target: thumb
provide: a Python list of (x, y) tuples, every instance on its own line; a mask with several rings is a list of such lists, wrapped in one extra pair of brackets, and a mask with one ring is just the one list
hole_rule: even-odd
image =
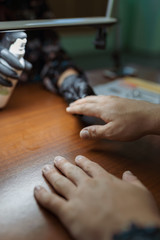
[(102, 125), (92, 125), (94, 126), (90, 126), (85, 128), (80, 131), (80, 137), (84, 139), (97, 138), (107, 138), (106, 125), (100, 126)]
[(141, 187), (145, 188), (143, 187), (145, 187), (139, 179), (134, 175), (133, 174), (133, 173), (129, 171), (125, 171), (122, 176), (122, 179), (125, 181), (138, 186)]

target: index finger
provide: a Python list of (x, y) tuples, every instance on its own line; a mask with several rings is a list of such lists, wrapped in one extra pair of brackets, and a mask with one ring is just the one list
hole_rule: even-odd
[(57, 168), (59, 170), (69, 179), (77, 186), (78, 185), (82, 182), (84, 182), (89, 176), (81, 169), (71, 163), (64, 158), (60, 156), (56, 156), (54, 160), (54, 164)]
[(74, 102), (69, 105), (71, 106), (80, 104), (89, 103), (96, 103), (98, 99), (98, 96), (87, 96), (87, 97), (79, 99)]
[(66, 108), (66, 110), (68, 113), (79, 114), (85, 115), (88, 116), (100, 117), (99, 108), (95, 103), (83, 103), (81, 104), (73, 105)]
[(92, 161), (84, 156), (80, 155), (78, 155), (75, 159), (76, 164), (88, 174), (89, 176), (94, 177), (105, 177), (107, 179), (112, 179), (113, 177), (112, 175), (98, 164)]

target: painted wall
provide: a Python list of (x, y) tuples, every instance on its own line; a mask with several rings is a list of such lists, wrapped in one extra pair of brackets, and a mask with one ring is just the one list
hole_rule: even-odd
[(120, 21), (120, 30), (121, 46), (124, 50), (140, 52), (145, 52), (155, 54), (160, 54), (160, 0), (116, 0), (117, 6), (117, 15)]

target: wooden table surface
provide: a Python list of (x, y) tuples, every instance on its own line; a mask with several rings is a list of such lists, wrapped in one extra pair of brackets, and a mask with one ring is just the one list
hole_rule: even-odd
[(104, 140), (81, 140), (79, 137), (79, 132), (83, 125), (76, 117), (65, 112), (66, 104), (62, 98), (48, 92), (39, 84), (24, 84), (16, 87), (15, 91), (6, 109), (0, 111), (0, 240), (31, 240), (35, 239), (42, 240), (67, 240), (72, 239), (55, 216), (53, 216), (38, 206), (33, 196), (33, 187), (40, 184), (48, 188), (48, 186), (41, 173), (41, 170), (44, 164), (53, 162), (53, 158), (58, 155), (62, 155), (73, 163), (75, 156), (80, 154), (85, 156), (102, 165), (105, 169), (119, 177), (121, 177), (123, 171), (130, 170), (140, 178), (152, 192), (157, 200), (158, 206), (160, 206), (160, 137), (156, 136), (147, 136), (137, 141), (126, 143), (115, 142)]

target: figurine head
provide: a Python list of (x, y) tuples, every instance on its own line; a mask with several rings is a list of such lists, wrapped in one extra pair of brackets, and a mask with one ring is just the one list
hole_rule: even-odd
[(25, 48), (27, 41), (27, 34), (24, 32), (17, 32), (19, 31), (15, 32), (6, 33), (3, 39), (3, 43), (2, 43), (5, 48), (10, 49), (8, 50), (14, 54), (14, 55), (19, 56), (23, 56), (25, 53)]

